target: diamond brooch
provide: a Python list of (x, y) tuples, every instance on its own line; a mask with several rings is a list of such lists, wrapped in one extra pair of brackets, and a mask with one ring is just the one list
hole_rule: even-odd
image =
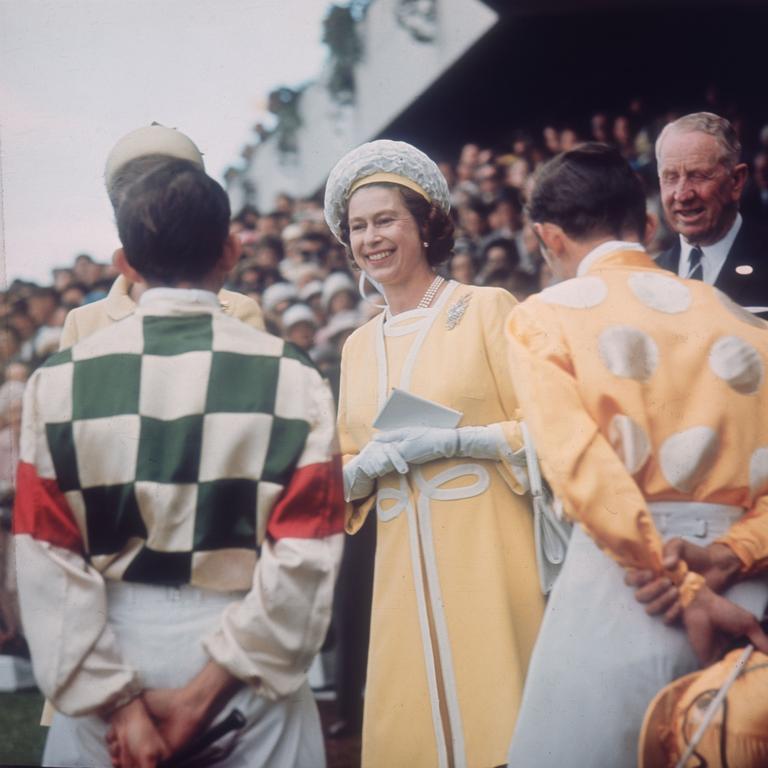
[(447, 330), (453, 330), (459, 323), (464, 315), (472, 295), (468, 293), (463, 296), (447, 310), (446, 326)]

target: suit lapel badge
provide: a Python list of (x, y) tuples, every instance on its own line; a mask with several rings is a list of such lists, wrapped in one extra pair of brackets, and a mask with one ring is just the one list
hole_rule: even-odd
[(446, 326), (447, 330), (452, 330), (458, 325), (463, 317), (472, 295), (468, 293), (463, 296), (447, 310)]

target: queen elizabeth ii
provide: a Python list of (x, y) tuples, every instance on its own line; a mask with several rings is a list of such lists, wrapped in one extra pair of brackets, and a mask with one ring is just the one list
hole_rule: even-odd
[[(502, 289), (467, 286), (443, 279), (435, 270), (450, 254), (454, 239), (447, 184), (434, 162), (414, 146), (384, 139), (359, 146), (341, 159), (330, 174), (325, 197), (325, 219), (358, 268), (385, 296), (386, 310), (353, 333), (343, 348), (338, 429), (343, 453), (348, 532), (356, 532), (369, 513), (377, 515), (377, 541), (370, 647), (363, 730), (363, 766), (496, 766), (505, 763), (529, 659), (542, 614), (543, 600), (538, 584), (532, 521), (521, 458), (522, 442), (515, 395), (507, 373), (504, 322), (516, 300)], [(379, 432), (372, 425), (394, 388), (458, 411), (460, 420), (455, 428), (407, 425)]]

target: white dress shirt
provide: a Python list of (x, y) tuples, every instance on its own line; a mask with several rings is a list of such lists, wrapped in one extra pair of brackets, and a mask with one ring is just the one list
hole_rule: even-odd
[[(726, 236), (712, 245), (699, 246), (703, 254), (701, 261), (704, 282), (711, 285), (715, 282), (723, 266), (735, 239), (742, 225), (742, 215), (738, 212), (735, 219)], [(681, 250), (678, 271), (678, 275), (684, 278), (688, 277), (691, 269), (690, 260), (690, 253), (694, 245), (686, 241), (683, 236), (679, 234)]]

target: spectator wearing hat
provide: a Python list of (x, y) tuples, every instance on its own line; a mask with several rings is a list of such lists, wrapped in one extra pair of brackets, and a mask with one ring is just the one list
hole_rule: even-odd
[(308, 305), (301, 303), (296, 303), (287, 308), (282, 314), (281, 323), (283, 330), (283, 338), (308, 353), (314, 345), (315, 335), (317, 328), (317, 322), (313, 311)]
[[(189, 160), (199, 167), (204, 168), (202, 154), (192, 141), (182, 133), (155, 123), (131, 132), (118, 141), (107, 158), (105, 170), (105, 180), (108, 196), (116, 212), (126, 189), (160, 160), (171, 157)], [(141, 286), (133, 285), (121, 274), (115, 280), (105, 298), (72, 311), (66, 318), (60, 340), (61, 348), (65, 348), (96, 331), (128, 316), (135, 311), (136, 303), (141, 291)], [(239, 294), (222, 288), (219, 297), (223, 311), (262, 330), (264, 325), (260, 307), (254, 300)], [(77, 265), (92, 260), (85, 254), (77, 258), (73, 272), (77, 280), (85, 270)], [(82, 280), (86, 285), (91, 284), (86, 280)]]
[(283, 243), (285, 257), (295, 261), (299, 261), (297, 250), (298, 242), (304, 233), (304, 229), (300, 223), (293, 222), (284, 227), (280, 235)]
[(327, 324), (320, 329), (317, 334), (317, 344), (328, 344), (340, 354), (343, 346), (346, 340), (353, 331), (358, 328), (361, 322), (361, 316), (356, 310), (344, 309), (331, 316)]
[(292, 222), (283, 228), (281, 233), (284, 255), (279, 264), (278, 268), (283, 278), (290, 281), (294, 281), (296, 271), (305, 261), (299, 251), (299, 244), (304, 234), (304, 227), (298, 223)]
[(325, 272), (318, 264), (311, 262), (304, 262), (296, 268), (292, 281), (299, 293), (307, 283), (315, 281), (323, 281), (325, 277)]
[(337, 404), (339, 393), (342, 349), (347, 339), (363, 322), (363, 318), (356, 310), (342, 310), (331, 317), (326, 324), (319, 328), (315, 335), (315, 345), (311, 353), (312, 358), (329, 382)]
[(324, 321), (325, 317), (322, 301), (323, 280), (316, 279), (308, 281), (299, 291), (299, 299), (303, 302), (310, 306), (314, 313), (319, 326)]
[(331, 318), (339, 312), (354, 311), (358, 303), (357, 287), (351, 278), (346, 272), (334, 272), (327, 277), (324, 283), (322, 294), (322, 304), (327, 317)]
[(298, 292), (296, 288), (292, 283), (286, 281), (282, 281), (273, 284), (264, 290), (262, 297), (262, 309), (272, 320), (278, 322), (284, 311), (292, 304), (298, 300)]

